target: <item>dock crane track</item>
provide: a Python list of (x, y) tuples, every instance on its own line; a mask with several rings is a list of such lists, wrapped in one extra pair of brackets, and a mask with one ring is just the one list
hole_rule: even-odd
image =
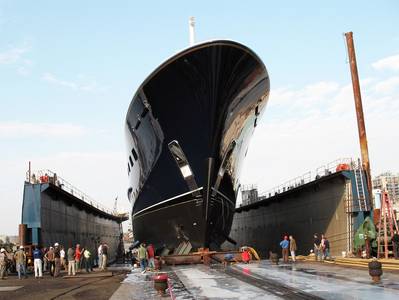
[(296, 288), (290, 287), (282, 283), (272, 279), (257, 275), (251, 274), (245, 274), (241, 268), (235, 267), (227, 267), (224, 271), (226, 274), (256, 287), (264, 290), (275, 295), (284, 299), (302, 299), (319, 300), (323, 298), (305, 292)]

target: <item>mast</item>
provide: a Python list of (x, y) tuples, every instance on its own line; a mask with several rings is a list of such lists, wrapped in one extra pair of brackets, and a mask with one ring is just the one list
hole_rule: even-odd
[(362, 103), (360, 87), (357, 67), (355, 51), (353, 39), (353, 32), (346, 32), (345, 35), (348, 49), (348, 53), (351, 73), (352, 83), (354, 94), (355, 105), (357, 118), (358, 130), (360, 145), (362, 163), (363, 169), (366, 173), (368, 193), (371, 200), (372, 194), (372, 190), (371, 177), (368, 147), (365, 125)]
[(190, 17), (189, 20), (189, 45), (192, 46), (195, 44), (195, 19), (194, 17)]

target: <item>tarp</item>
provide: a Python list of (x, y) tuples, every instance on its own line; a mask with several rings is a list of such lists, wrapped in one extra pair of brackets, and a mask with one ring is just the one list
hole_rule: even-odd
[(362, 248), (366, 245), (364, 244), (367, 238), (370, 242), (371, 247), (377, 247), (377, 243), (376, 240), (377, 234), (375, 226), (373, 222), (370, 217), (366, 217), (362, 224), (360, 225), (355, 234), (354, 239), (354, 249), (357, 250)]

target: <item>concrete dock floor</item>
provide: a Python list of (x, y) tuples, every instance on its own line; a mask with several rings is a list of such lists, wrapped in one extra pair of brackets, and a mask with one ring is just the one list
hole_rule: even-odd
[[(7, 279), (0, 281), (0, 300), (12, 299), (13, 300), (25, 300), (70, 299), (81, 299), (90, 300), (109, 299), (118, 288), (121, 282), (125, 277), (126, 271), (118, 271), (112, 272), (101, 272), (99, 271), (88, 274), (84, 272), (78, 274), (78, 276), (69, 278), (63, 277), (53, 278), (46, 273), (42, 279), (35, 279), (33, 274), (29, 274), (28, 278), (19, 280), (15, 274), (9, 275)], [(67, 275), (63, 271), (62, 275)]]
[(132, 269), (128, 266), (119, 266), (112, 270), (112, 277), (109, 272), (95, 273), (87, 275), (83, 273), (79, 278), (52, 278), (47, 275), (42, 279), (35, 279), (31, 276), (27, 279), (19, 280), (15, 276), (9, 276), (7, 280), (0, 280), (0, 299), (41, 299), (110, 299), (115, 300), (144, 299), (214, 299), (322, 299), (399, 299), (399, 272), (384, 272), (381, 283), (373, 284), (367, 270), (350, 268), (323, 263), (302, 262), (276, 265), (271, 265), (269, 261), (262, 261), (249, 264), (236, 264), (226, 268), (219, 264), (210, 266), (200, 265), (190, 265), (170, 267), (166, 267), (162, 270), (168, 273), (170, 290), (163, 296), (159, 296), (153, 288), (152, 277), (155, 273), (149, 272), (142, 274), (140, 269)]

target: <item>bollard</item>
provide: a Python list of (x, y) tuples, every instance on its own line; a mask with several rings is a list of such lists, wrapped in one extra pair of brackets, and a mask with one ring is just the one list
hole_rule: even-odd
[(383, 273), (382, 269), (382, 265), (376, 258), (372, 258), (374, 259), (370, 262), (368, 264), (369, 271), (369, 275), (371, 276), (374, 283), (378, 283), (380, 282), (380, 278)]
[(165, 292), (168, 286), (168, 277), (167, 273), (157, 273), (157, 274), (153, 276), (154, 286), (158, 293), (162, 295), (165, 295)]

